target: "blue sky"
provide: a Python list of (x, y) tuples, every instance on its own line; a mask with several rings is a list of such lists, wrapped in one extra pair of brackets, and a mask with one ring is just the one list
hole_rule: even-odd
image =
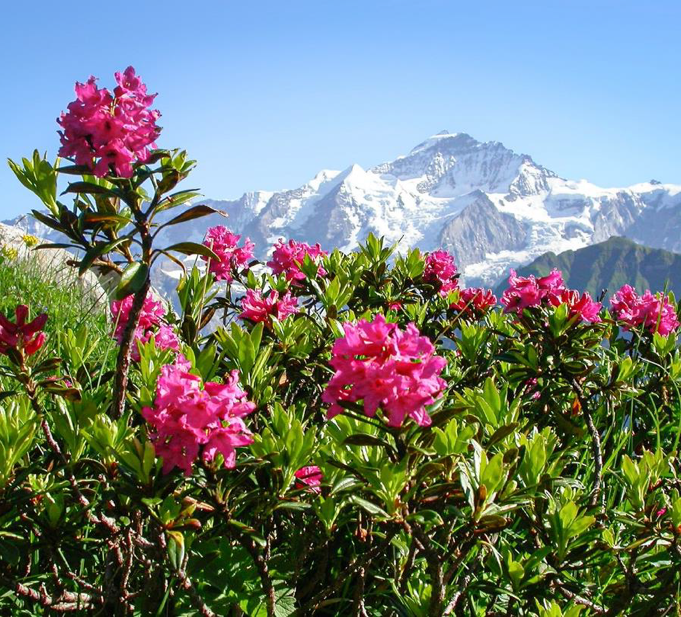
[(113, 3), (14, 2), (3, 7), (0, 78), (1, 220), (38, 205), (4, 166), (4, 157), (18, 158), (38, 148), (55, 155), (58, 144), (55, 119), (73, 97), (73, 83), (95, 74), (103, 85), (111, 85), (114, 71), (133, 64), (150, 88), (163, 115), (160, 147), (184, 147), (200, 164), (190, 183), (211, 198), (233, 198), (248, 190), (295, 188), (324, 168), (342, 169), (355, 162), (365, 167), (390, 160), (441, 129), (468, 133), (480, 140), (498, 140), (568, 178), (585, 178), (605, 186), (621, 186), (651, 179), (681, 183), (679, 144), (681, 140), (681, 44), (678, 39), (681, 5), (678, 1), (606, 0), (464, 2), (437, 0), (244, 0), (120, 1)]

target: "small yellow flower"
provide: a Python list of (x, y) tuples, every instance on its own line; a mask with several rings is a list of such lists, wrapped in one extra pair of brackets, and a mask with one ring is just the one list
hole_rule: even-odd
[(21, 237), (25, 245), (30, 248), (36, 246), (40, 241), (37, 237), (30, 234), (25, 234)]
[(15, 260), (18, 256), (18, 250), (14, 247), (7, 245), (3, 245), (0, 249), (0, 255), (4, 258), (10, 260)]

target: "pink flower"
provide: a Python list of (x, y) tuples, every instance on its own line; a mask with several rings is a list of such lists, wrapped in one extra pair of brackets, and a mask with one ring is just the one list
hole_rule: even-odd
[(487, 290), (480, 288), (467, 288), (459, 291), (459, 300), (451, 304), (450, 308), (460, 311), (465, 315), (473, 316), (479, 318), (485, 315), (487, 311), (496, 305), (497, 299), (491, 290)]
[[(170, 349), (178, 352), (180, 348), (179, 339), (171, 327), (164, 322), (165, 310), (162, 302), (149, 293), (145, 299), (133, 337), (131, 348), (131, 357), (135, 362), (140, 360), (139, 344), (146, 344), (153, 336), (157, 350), (163, 350)], [(129, 318), (134, 296), (130, 295), (121, 300), (112, 302), (111, 308), (113, 320), (116, 324), (114, 337), (120, 345), (122, 343), (123, 337)]]
[(172, 328), (166, 324), (162, 324), (154, 335), (155, 345), (160, 350), (172, 350), (178, 352), (180, 351), (180, 346), (178, 337)]
[(555, 268), (549, 275), (536, 279), (532, 274), (528, 277), (519, 277), (515, 270), (511, 269), (508, 281), (510, 286), (502, 293), (501, 304), (505, 307), (503, 312), (520, 312), (525, 308), (539, 306), (545, 298), (550, 303), (566, 289), (564, 283), (561, 272)]
[(161, 115), (158, 111), (149, 109), (156, 95), (148, 95), (145, 86), (136, 74), (133, 67), (129, 67), (122, 73), (115, 73), (117, 85), (113, 93), (106, 89), (98, 89), (95, 78), (91, 76), (85, 84), (76, 83), (75, 90), (77, 99), (68, 105), (66, 113), (62, 113), (57, 122), (62, 126), (60, 156), (74, 158), (77, 164), (87, 166), (99, 177), (104, 177), (113, 169), (118, 176), (131, 177), (133, 173), (132, 163), (147, 162), (150, 148), (156, 148), (155, 142), (161, 130), (155, 123)]
[(276, 318), (278, 321), (282, 321), (287, 317), (298, 312), (298, 300), (287, 291), (280, 299), (278, 292), (273, 290), (269, 292), (267, 296), (263, 296), (261, 292), (257, 290), (248, 289), (241, 302), (242, 312), (239, 317), (242, 319), (247, 319), (254, 322), (263, 322), (270, 323), (272, 317)]
[(322, 250), (319, 244), (312, 246), (306, 243), (293, 240), (286, 242), (281, 238), (275, 245), (271, 260), (266, 263), (272, 270), (273, 274), (277, 275), (284, 273), (288, 281), (303, 281), (306, 277), (300, 269), (306, 255), (318, 264), (317, 276), (325, 276), (326, 272), (320, 264), (323, 257), (327, 255), (327, 252)]
[[(230, 283), (233, 278), (232, 273), (236, 270), (248, 268), (248, 264), (254, 255), (254, 244), (248, 237), (244, 241), (244, 245), (240, 247), (237, 245), (242, 236), (234, 233), (224, 226), (216, 226), (208, 229), (203, 244), (213, 250), (219, 257), (219, 262), (213, 259), (209, 260), (209, 271), (214, 274), (218, 281), (224, 280)], [(202, 257), (203, 261), (208, 261), (208, 257)]]
[(34, 355), (42, 346), (46, 339), (46, 335), (42, 331), (48, 318), (47, 314), (43, 313), (28, 323), (26, 321), (29, 311), (27, 305), (18, 305), (15, 310), (15, 323), (12, 322), (0, 312), (0, 354), (6, 355), (9, 349), (13, 349), (19, 351), (23, 351), (29, 356)]
[(638, 318), (640, 311), (640, 298), (634, 288), (625, 283), (611, 298), (610, 303), (617, 318), (631, 326), (641, 324)]
[(454, 278), (457, 273), (457, 269), (454, 260), (453, 256), (444, 250), (437, 250), (426, 255), (425, 262), (425, 267), (423, 275), (423, 280), (428, 283), (433, 284), (438, 290), (441, 296), (445, 297), (450, 292), (458, 287), (458, 281)]
[(526, 380), (524, 393), (530, 396), (534, 400), (538, 400), (541, 396), (541, 392), (536, 389), (538, 382), (537, 378), (531, 378)]
[(254, 404), (246, 400), (246, 394), (238, 385), (238, 371), (233, 371), (224, 384), (206, 382), (202, 389), (201, 378), (188, 372), (188, 364), (182, 356), (177, 363), (163, 366), (158, 382), (154, 407), (144, 407), (141, 414), (152, 427), (150, 438), (154, 443), (157, 455), (163, 457), (163, 470), (166, 474), (176, 467), (182, 469), (186, 475), (191, 475), (193, 464), (200, 454), (205, 461), (212, 461), (218, 453), (223, 455), (225, 467), (234, 468), (236, 461), (236, 448), (251, 444), (253, 439), (242, 418), (256, 409)]
[(625, 329), (642, 325), (652, 333), (658, 332), (662, 336), (666, 336), (680, 327), (675, 308), (671, 303), (668, 295), (657, 294), (653, 295), (648, 289), (641, 297), (630, 285), (624, 285), (613, 296), (610, 301), (615, 316), (625, 324)]
[(402, 303), (399, 301), (394, 301), (389, 303), (388, 308), (389, 310), (394, 311), (399, 311), (402, 307)]
[(372, 322), (361, 320), (355, 325), (348, 323), (344, 324), (345, 336), (336, 340), (333, 346), (331, 364), (335, 371), (322, 396), (323, 401), (330, 404), (328, 418), (343, 412), (342, 402), (362, 402), (365, 415), (373, 417), (380, 406), (386, 414), (389, 426), (399, 427), (408, 415), (421, 426), (429, 426), (431, 421), (424, 406), (433, 404), (446, 385), (439, 375), (446, 364), (446, 359), (434, 355), (434, 347), (428, 338), (421, 335), (413, 322), (403, 331), (395, 324), (387, 323), (384, 316), (378, 314)]
[[(145, 299), (139, 318), (137, 328), (141, 331), (139, 339), (144, 336), (147, 331), (161, 323), (165, 315), (165, 311), (162, 302), (149, 293)], [(111, 305), (112, 318), (116, 324), (114, 336), (119, 344), (122, 342), (123, 334), (127, 325), (134, 298), (134, 294), (130, 294), (120, 301), (113, 301)]]
[(301, 468), (294, 474), (297, 479), (296, 488), (301, 489), (306, 489), (315, 493), (321, 493), (321, 483), (323, 479), (323, 475), (320, 468), (315, 465), (307, 466)]
[(591, 298), (589, 293), (585, 292), (580, 295), (579, 291), (565, 289), (559, 294), (550, 296), (550, 301), (552, 305), (557, 306), (561, 304), (567, 304), (569, 308), (569, 314), (570, 318), (578, 316), (581, 321), (592, 323), (597, 323), (601, 321), (599, 313), (602, 305)]
[(159, 351), (168, 350), (172, 350), (176, 352), (180, 352), (180, 341), (173, 329), (166, 324), (161, 324), (157, 331), (149, 330), (145, 332), (139, 328), (135, 332), (131, 354), (133, 360), (138, 362), (141, 358), (139, 348), (139, 344), (146, 344), (153, 337), (155, 346)]

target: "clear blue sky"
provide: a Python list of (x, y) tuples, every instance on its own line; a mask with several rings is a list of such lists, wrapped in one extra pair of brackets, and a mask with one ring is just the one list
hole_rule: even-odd
[[(0, 48), (0, 155), (15, 158), (29, 153), (36, 147), (54, 154), (58, 146), (55, 118), (73, 97), (73, 83), (96, 74), (104, 86), (113, 83), (113, 72), (133, 63), (157, 99), (164, 128), (160, 147), (185, 147), (200, 164), (191, 183), (212, 198), (235, 198), (247, 190), (292, 188), (304, 183), (322, 168), (342, 169), (354, 162), (366, 167), (395, 158), (440, 129), (468, 133), (481, 140), (498, 140), (568, 178), (585, 178), (605, 186), (621, 186), (651, 179), (681, 183), (679, 146), (681, 141), (681, 2), (646, 0), (497, 1), (381, 0), (175, 1), (61, 2), (39, 1), (5, 3)], [(12, 176), (2, 160), (0, 166), (0, 219), (23, 212), (37, 204)]]

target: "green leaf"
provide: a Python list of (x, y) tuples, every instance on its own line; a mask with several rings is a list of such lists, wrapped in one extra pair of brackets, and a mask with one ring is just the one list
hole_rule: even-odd
[(98, 258), (105, 254), (110, 252), (119, 245), (128, 241), (128, 238), (120, 238), (108, 243), (101, 242), (97, 242), (88, 249), (85, 254), (79, 265), (79, 276), (82, 276)]
[(360, 507), (370, 514), (384, 517), (389, 519), (389, 515), (382, 508), (371, 502), (356, 495), (349, 496), (349, 501), (354, 504)]
[(384, 440), (378, 437), (367, 434), (353, 434), (344, 439), (343, 443), (344, 445), (365, 446), (376, 446), (392, 448), (390, 444)]
[(119, 196), (119, 192), (117, 190), (111, 189), (101, 185), (89, 182), (80, 181), (78, 182), (69, 183), (67, 188), (62, 194), (70, 193), (79, 194), (99, 194), (113, 196)]
[(174, 530), (165, 531), (168, 537), (167, 550), (170, 561), (175, 570), (181, 570), (183, 565), (185, 550), (185, 544), (183, 535), (181, 532)]
[(92, 173), (92, 170), (88, 166), (84, 165), (70, 165), (66, 166), (60, 167), (55, 170), (59, 173), (74, 175), (87, 175)]
[(174, 251), (189, 255), (200, 255), (216, 261), (220, 261), (220, 257), (205, 245), (193, 242), (181, 242), (165, 248), (164, 251)]
[(489, 494), (497, 490), (501, 486), (503, 479), (503, 453), (497, 453), (486, 465), (481, 475), (480, 483), (484, 485), (487, 489)]
[(226, 217), (227, 214), (210, 206), (202, 204), (203, 205), (197, 205), (190, 208), (159, 226), (159, 228), (163, 228), (207, 216), (213, 214), (220, 214)]
[(115, 299), (119, 300), (124, 298), (131, 294), (135, 293), (141, 289), (147, 280), (149, 273), (149, 267), (145, 264), (138, 262), (133, 262), (127, 266), (122, 275), (114, 294)]

